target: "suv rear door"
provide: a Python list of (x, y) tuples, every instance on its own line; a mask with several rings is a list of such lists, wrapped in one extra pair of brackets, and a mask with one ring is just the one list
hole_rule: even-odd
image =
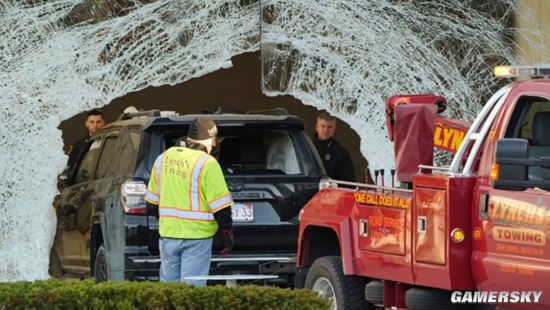
[[(305, 146), (303, 131), (298, 128), (258, 128), (251, 126), (250, 130), (221, 128), (218, 158), (235, 203), (232, 207), (234, 223), (235, 243), (232, 254), (271, 253), (295, 253), (297, 245), (297, 218), (299, 211), (317, 190), (319, 179), (312, 175), (311, 159), (307, 149), (299, 146)], [(222, 247), (216, 239), (213, 245), (215, 249)]]

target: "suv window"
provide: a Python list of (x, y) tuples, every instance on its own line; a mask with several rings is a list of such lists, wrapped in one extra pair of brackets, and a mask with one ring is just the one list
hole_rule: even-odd
[(272, 170), (280, 170), (287, 174), (300, 174), (301, 172), (300, 166), (298, 162), (297, 154), (291, 139), (289, 133), (285, 131), (271, 131), (262, 136), (264, 142), (267, 147), (266, 152), (267, 159), (266, 162), (266, 168)]
[[(226, 174), (252, 174), (256, 173), (264, 175), (274, 174), (295, 175), (303, 174), (303, 170), (298, 159), (298, 156), (293, 139), (293, 130), (281, 129), (244, 129), (241, 127), (232, 128), (226, 127), (219, 127), (219, 132), (216, 141), (216, 145), (211, 153), (219, 162)], [(164, 134), (164, 141), (165, 149), (173, 146), (179, 137), (183, 136), (185, 133), (181, 131), (171, 131)]]
[(96, 166), (100, 149), (102, 143), (101, 139), (94, 139), (91, 143), (82, 160), (79, 164), (76, 175), (75, 179), (75, 183), (85, 182), (91, 180), (92, 173), (93, 173)]
[(237, 170), (244, 173), (253, 171), (264, 170), (268, 173), (287, 174), (300, 174), (301, 170), (297, 160), (296, 151), (289, 135), (287, 131), (277, 130), (267, 130), (263, 131), (255, 131), (252, 135), (228, 136), (218, 135), (216, 146), (213, 153), (218, 159), (222, 168)]
[(137, 153), (139, 146), (142, 132), (139, 126), (128, 127), (124, 126), (109, 129), (104, 135), (103, 146), (94, 178), (97, 179), (108, 177), (115, 174), (122, 175), (133, 174), (135, 169), (135, 165)]
[(141, 133), (138, 127), (122, 127), (120, 131), (116, 149), (112, 158), (111, 169), (110, 174), (116, 174), (123, 175), (132, 174), (135, 172), (136, 166), (137, 153), (141, 137)]
[(115, 156), (115, 151), (118, 140), (118, 136), (110, 136), (105, 139), (103, 149), (100, 156), (94, 179), (99, 179), (104, 178), (108, 176), (109, 166)]

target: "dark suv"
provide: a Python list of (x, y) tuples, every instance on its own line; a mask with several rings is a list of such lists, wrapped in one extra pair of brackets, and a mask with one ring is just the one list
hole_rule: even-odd
[[(116, 121), (102, 128), (91, 138), (79, 157), (75, 166), (66, 176), (61, 193), (54, 203), (58, 218), (57, 232), (51, 254), (50, 272), (54, 276), (84, 277), (93, 276), (99, 281), (112, 280), (157, 280), (160, 262), (158, 243), (158, 223), (154, 216), (149, 216), (144, 196), (155, 158), (187, 133), (189, 123), (199, 115), (171, 115), (156, 110), (121, 115)], [(317, 192), (320, 179), (325, 173), (315, 148), (305, 132), (302, 120), (296, 116), (288, 115), (284, 109), (276, 109), (276, 116), (266, 112), (208, 112), (220, 131), (212, 155), (218, 159), (226, 177), (227, 184), (235, 203), (232, 207), (234, 223), (234, 246), (229, 255), (218, 255), (222, 245), (217, 234), (214, 239), (211, 274), (251, 273), (280, 275), (274, 284), (293, 286), (296, 259), (298, 228), (298, 214), (303, 205)]]

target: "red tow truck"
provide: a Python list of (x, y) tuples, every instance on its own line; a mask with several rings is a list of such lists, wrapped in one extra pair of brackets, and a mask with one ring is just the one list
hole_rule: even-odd
[[(441, 116), (448, 103), (444, 97), (429, 94), (392, 96), (386, 100), (387, 124), (390, 140), (394, 142), (395, 168), (391, 170), (400, 185), (353, 183), (329, 179), (321, 179), (319, 192), (301, 210), (297, 260), (296, 287), (311, 289), (332, 300), (335, 309), (372, 309), (381, 308), (425, 310), (430, 309), (550, 309), (550, 154), (550, 67), (501, 67), (494, 68), (496, 77), (531, 77), (504, 86), (489, 99), (473, 123)], [(434, 147), (453, 152), (449, 166), (434, 166)], [(382, 168), (374, 175), (384, 175)]]

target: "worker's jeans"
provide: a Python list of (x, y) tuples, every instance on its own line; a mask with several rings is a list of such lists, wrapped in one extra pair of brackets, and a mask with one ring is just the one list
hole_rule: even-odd
[(199, 286), (206, 286), (206, 280), (186, 280), (185, 277), (190, 276), (207, 276), (209, 273), (212, 251), (212, 238), (204, 239), (181, 239), (161, 238), (159, 241), (161, 262), (160, 271), (160, 282), (183, 282)]

